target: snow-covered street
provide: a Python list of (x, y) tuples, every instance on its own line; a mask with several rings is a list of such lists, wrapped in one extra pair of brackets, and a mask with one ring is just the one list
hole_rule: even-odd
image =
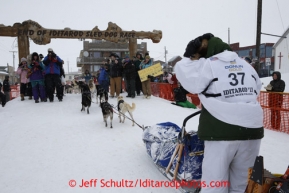
[[(159, 172), (146, 152), (142, 139), (142, 129), (136, 125), (132, 128), (132, 123), (127, 118), (125, 123), (119, 123), (118, 117), (114, 113), (113, 129), (106, 128), (103, 121), (101, 110), (98, 104), (92, 103), (89, 115), (81, 111), (81, 94), (67, 94), (62, 102), (57, 101), (37, 104), (32, 100), (21, 101), (17, 98), (7, 103), (5, 107), (0, 109), (1, 124), (0, 131), (0, 193), (57, 192), (81, 192), (85, 193), (94, 192), (179, 192), (174, 188), (144, 188), (139, 185), (140, 180), (166, 181), (167, 179)], [(136, 122), (141, 125), (148, 126), (169, 121), (181, 126), (185, 117), (196, 111), (192, 109), (186, 109), (171, 105), (169, 101), (154, 97), (148, 100), (141, 97), (125, 99), (130, 105), (132, 101), (136, 103), (136, 109), (133, 114)], [(274, 173), (283, 173), (288, 165), (289, 156), (287, 146), (289, 139), (288, 134), (265, 130), (265, 137), (262, 141), (260, 155), (264, 156), (265, 168)], [(114, 188), (102, 187), (101, 179), (105, 182), (112, 180), (117, 181), (126, 180), (139, 184), (135, 188)], [(198, 117), (190, 120), (187, 124), (187, 130), (197, 130)], [(93, 187), (80, 187), (82, 180), (89, 181), (97, 178), (97, 182), (86, 184)], [(115, 98), (109, 99), (110, 103), (116, 106), (117, 102)], [(75, 180), (72, 184), (77, 186), (71, 188), (68, 181)]]

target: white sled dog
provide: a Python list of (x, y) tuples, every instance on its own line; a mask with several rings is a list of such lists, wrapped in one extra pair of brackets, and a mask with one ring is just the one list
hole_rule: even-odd
[(95, 95), (96, 97), (96, 104), (98, 104), (98, 99), (97, 94), (96, 85), (95, 85), (93, 80), (89, 80), (89, 81), (88, 85), (91, 92), (91, 96), (93, 99)]
[(72, 85), (72, 89), (75, 95), (76, 94), (80, 94), (81, 92), (79, 85), (79, 81), (78, 81), (74, 79), (71, 81)]
[[(131, 118), (133, 123), (132, 126), (134, 126), (134, 121), (132, 112), (134, 111), (136, 107), (135, 103), (132, 103), (132, 106), (131, 106), (127, 103), (124, 101), (122, 96), (118, 96), (117, 99), (118, 103), (117, 108), (118, 106), (118, 110), (120, 122), (124, 123), (125, 119), (125, 113), (128, 112)], [(123, 116), (123, 120), (122, 121), (121, 116)]]

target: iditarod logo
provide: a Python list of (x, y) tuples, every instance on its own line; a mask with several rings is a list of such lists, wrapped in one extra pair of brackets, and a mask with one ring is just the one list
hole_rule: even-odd
[(230, 71), (242, 71), (243, 65), (228, 65), (224, 67), (226, 68), (224, 69), (228, 69)]
[(236, 88), (225, 90), (223, 90), (223, 94), (225, 97), (226, 98), (238, 96), (251, 95), (253, 95), (254, 90), (253, 87), (239, 87), (241, 88)]

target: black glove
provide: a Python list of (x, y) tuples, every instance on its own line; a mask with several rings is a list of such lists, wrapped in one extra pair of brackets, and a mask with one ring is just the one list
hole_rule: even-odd
[(146, 77), (150, 79), (155, 77), (152, 77), (154, 76), (149, 75)]

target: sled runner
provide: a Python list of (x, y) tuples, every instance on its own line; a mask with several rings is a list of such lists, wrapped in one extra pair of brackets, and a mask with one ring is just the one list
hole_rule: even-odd
[(187, 121), (191, 118), (201, 113), (198, 111), (187, 117), (183, 122), (182, 130), (175, 124), (170, 122), (160, 123), (150, 127), (145, 127), (143, 134), (143, 140), (145, 144), (148, 155), (150, 156), (161, 173), (167, 177), (168, 179), (173, 180), (177, 183), (179, 188), (182, 192), (191, 193), (195, 193), (200, 192), (201, 185), (200, 181), (202, 176), (202, 164), (204, 148), (204, 142), (198, 138), (196, 131), (186, 132), (185, 126)]

